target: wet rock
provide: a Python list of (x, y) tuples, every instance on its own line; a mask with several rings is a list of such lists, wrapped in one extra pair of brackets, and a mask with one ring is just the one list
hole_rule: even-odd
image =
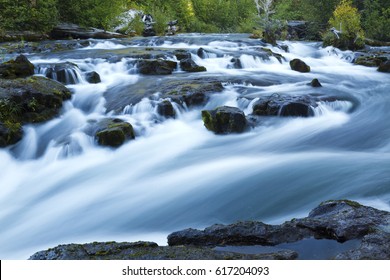
[(102, 146), (117, 147), (123, 145), (126, 141), (134, 139), (135, 137), (134, 131), (132, 125), (119, 119), (105, 119), (97, 123), (95, 130), (95, 138), (98, 144)]
[(157, 110), (158, 114), (167, 118), (175, 118), (176, 113), (171, 102), (167, 100), (165, 100), (157, 104)]
[(370, 67), (376, 67), (380, 66), (380, 65), (384, 60), (379, 57), (373, 56), (360, 56), (354, 60), (354, 64), (359, 65)]
[(179, 61), (182, 60), (187, 59), (191, 59), (191, 53), (185, 50), (178, 49), (180, 50), (175, 50), (173, 54), (174, 54)]
[(203, 72), (208, 70), (203, 66), (200, 66), (195, 63), (191, 58), (186, 58), (188, 59), (182, 59), (180, 62), (180, 66), (183, 71), (192, 72)]
[(95, 84), (101, 83), (101, 79), (99, 74), (97, 72), (93, 71), (89, 72), (88, 71), (85, 75), (85, 79), (90, 83)]
[(137, 62), (137, 66), (140, 73), (146, 75), (167, 75), (172, 74), (172, 73), (177, 67), (177, 62), (166, 60), (161, 60), (159, 59), (155, 60), (151, 59), (149, 60), (141, 60)]
[(253, 114), (261, 116), (272, 116), (295, 117), (309, 117), (314, 115), (313, 107), (314, 108), (318, 106), (313, 98), (308, 96), (289, 96), (275, 94), (269, 97), (261, 98), (253, 105)]
[(332, 239), (341, 242), (349, 240), (362, 239), (361, 246), (357, 249), (338, 254), (337, 258), (342, 259), (389, 259), (390, 233), (390, 213), (366, 206), (361, 205), (357, 202), (345, 200), (340, 200), (336, 201), (330, 201), (322, 203), (310, 212), (307, 218), (295, 219), (279, 225), (268, 225), (261, 222), (240, 222), (229, 225), (214, 225), (203, 230), (189, 229), (172, 233), (168, 237), (168, 242), (169, 246), (186, 245), (206, 246), (231, 245), (275, 245), (288, 242), (289, 243), (298, 241), (306, 238), (327, 239)]
[(214, 132), (218, 134), (240, 133), (244, 131), (247, 124), (246, 120), (245, 115), (240, 109), (233, 107), (224, 106), (216, 108), (215, 110), (202, 110), (202, 117), (205, 127), (209, 130)]
[[(16, 143), (22, 139), (23, 133), (22, 127), (20, 123), (12, 123), (8, 122), (4, 124), (4, 123), (0, 122), (0, 147), (4, 147), (15, 144)], [(0, 109), (1, 107), (1, 100), (0, 102)]]
[(120, 243), (114, 242), (97, 242), (85, 244), (76, 244), (62, 245), (43, 251), (37, 252), (28, 259), (33, 260), (247, 260), (264, 259), (271, 260), (294, 259), (298, 256), (295, 252), (288, 250), (280, 250), (279, 252), (262, 254), (246, 254), (218, 251), (211, 248), (187, 247), (182, 246), (178, 247), (159, 246), (155, 243), (138, 241), (133, 243), (125, 242)]
[(241, 62), (239, 58), (233, 58), (229, 61), (232, 63), (232, 68), (237, 69), (241, 69), (243, 68)]
[(312, 80), (310, 84), (312, 87), (322, 87), (322, 86), (318, 79), (316, 78)]
[(303, 73), (311, 72), (310, 71), (310, 66), (309, 66), (303, 61), (299, 59), (294, 59), (290, 61), (290, 66), (292, 70), (297, 71)]
[(80, 70), (76, 64), (69, 62), (65, 62), (63, 63), (45, 64), (41, 64), (37, 65), (37, 72), (44, 75), (48, 78), (55, 80), (65, 85), (76, 84), (80, 82), (79, 75)]
[(0, 78), (11, 79), (20, 78), (24, 78), (30, 76), (34, 74), (34, 65), (23, 55), (19, 55), (15, 60), (11, 60), (0, 65)]
[(57, 40), (73, 38), (74, 39), (86, 39), (90, 38), (97, 39), (105, 39), (122, 38), (127, 37), (122, 34), (112, 32), (108, 32), (100, 29), (92, 28), (87, 28), (81, 27), (75, 24), (62, 23), (53, 28), (53, 29), (50, 33), (50, 38)]
[(379, 73), (380, 72), (390, 73), (390, 60), (387, 61), (382, 63), (381, 63), (378, 69)]
[(58, 115), (64, 101), (70, 99), (71, 95), (70, 91), (65, 86), (58, 82), (43, 77), (34, 76), (24, 79), (0, 80), (0, 100), (3, 105), (1, 111), (6, 120), (0, 120), (6, 122), (7, 118), (11, 122), (29, 123), (44, 122)]

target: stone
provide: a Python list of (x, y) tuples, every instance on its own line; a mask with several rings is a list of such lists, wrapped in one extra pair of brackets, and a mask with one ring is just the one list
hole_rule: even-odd
[(312, 87), (322, 87), (322, 86), (318, 79), (316, 78), (312, 80), (310, 84)]
[(37, 72), (44, 75), (48, 78), (55, 80), (65, 85), (75, 84), (80, 83), (80, 79), (79, 76), (80, 71), (79, 67), (75, 64), (70, 62), (66, 62), (62, 63), (42, 64), (37, 65)]
[(299, 59), (294, 59), (289, 62), (291, 63), (289, 63), (292, 70), (297, 71), (302, 73), (306, 73), (311, 71), (310, 66), (309, 66), (303, 61)]
[(97, 72), (93, 71), (89, 72), (88, 71), (85, 75), (85, 77), (86, 81), (90, 83), (95, 84), (101, 83), (101, 79), (99, 74)]
[(378, 69), (379, 73), (380, 72), (390, 73), (390, 60), (387, 61), (382, 63), (381, 63)]
[(104, 39), (123, 38), (127, 36), (119, 33), (112, 32), (108, 32), (104, 30), (93, 28), (81, 27), (75, 24), (61, 23), (52, 29), (49, 35), (51, 39), (60, 40), (64, 39), (68, 40), (69, 38), (76, 39), (90, 39), (88, 38), (97, 39)]
[(170, 101), (166, 100), (163, 101), (157, 104), (157, 110), (158, 114), (167, 118), (175, 118), (176, 114), (172, 104)]
[(216, 134), (220, 134), (239, 133), (243, 132), (246, 128), (247, 124), (246, 120), (245, 115), (240, 109), (233, 107), (224, 106), (216, 108), (215, 110), (202, 110), (202, 117), (204, 124), (207, 129), (216, 133)]
[[(0, 146), (1, 148), (12, 145), (16, 143), (22, 139), (23, 133), (22, 127), (20, 123), (9, 123), (3, 124), (5, 123), (0, 122)], [(0, 102), (0, 108), (1, 106), (1, 100)]]
[(32, 260), (266, 260), (297, 259), (297, 253), (290, 250), (280, 250), (274, 253), (254, 254), (237, 253), (214, 250), (213, 248), (197, 247), (189, 247), (181, 246), (177, 247), (159, 246), (153, 242), (147, 242), (141, 241), (137, 242), (96, 242), (84, 244), (76, 244), (60, 245), (50, 249), (33, 254), (29, 259)]
[(177, 62), (172, 61), (168, 60), (156, 59), (158, 60), (152, 59), (147, 59), (143, 60), (139, 60), (137, 63), (137, 66), (140, 73), (146, 75), (167, 75), (172, 74), (172, 73), (177, 67)]
[(183, 71), (190, 72), (203, 72), (208, 70), (203, 66), (200, 66), (195, 63), (191, 58), (186, 58), (188, 59), (182, 59), (180, 62), (180, 66)]
[(18, 55), (15, 60), (11, 60), (4, 63), (0, 65), (0, 78), (9, 79), (23, 78), (34, 75), (34, 65), (23, 55)]
[(313, 108), (317, 107), (316, 101), (313, 97), (307, 96), (295, 96), (281, 95), (275, 94), (268, 97), (260, 98), (253, 106), (253, 114), (260, 116), (271, 116), (294, 117), (307, 117), (314, 116)]
[(119, 119), (105, 119), (97, 123), (95, 130), (95, 138), (98, 144), (102, 146), (106, 146), (116, 148), (122, 145), (129, 140), (135, 139), (135, 136), (133, 128), (131, 124), (123, 121)]

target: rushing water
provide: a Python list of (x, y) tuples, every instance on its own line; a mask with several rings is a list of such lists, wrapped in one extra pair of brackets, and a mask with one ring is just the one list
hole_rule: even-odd
[[(273, 51), (281, 54), (287, 59), (281, 63), (276, 59), (264, 60), (251, 54), (260, 43), (243, 35), (193, 35), (137, 40), (92, 40), (92, 45), (78, 50), (41, 54), (28, 54), (29, 59), (44, 73), (50, 65), (67, 61), (77, 65), (72, 75), (74, 83), (67, 85), (74, 93), (71, 101), (67, 101), (60, 117), (43, 124), (26, 126), (24, 139), (13, 148), (0, 150), (0, 258), (27, 258), (36, 251), (61, 244), (111, 240), (122, 241), (150, 240), (165, 244), (167, 233), (189, 227), (203, 228), (214, 223), (230, 223), (239, 220), (260, 220), (271, 223), (278, 223), (291, 218), (304, 216), (321, 201), (332, 199), (352, 199), (384, 209), (390, 209), (390, 83), (389, 74), (378, 73), (376, 69), (353, 65), (350, 61), (354, 54), (331, 48), (321, 48), (318, 43), (282, 42), (290, 47), (288, 53), (279, 48), (271, 47)], [(123, 113), (106, 112), (106, 96), (116, 87), (129, 87), (144, 82), (146, 78), (136, 72), (132, 58), (112, 59), (111, 51), (115, 54), (145, 47), (191, 50), (194, 61), (208, 69), (206, 73), (189, 74), (195, 77), (220, 77), (224, 82), (224, 93), (213, 95), (204, 108), (187, 109), (176, 105), (177, 118), (163, 121), (156, 114), (156, 102), (145, 97), (139, 104), (124, 104)], [(264, 118), (260, 125), (243, 134), (218, 136), (206, 130), (201, 119), (200, 110), (225, 105), (240, 107), (248, 115), (256, 98), (274, 93), (297, 95), (313, 93), (342, 97), (344, 101), (319, 103), (313, 118)], [(89, 122), (103, 118), (107, 114), (132, 123), (138, 137), (115, 150), (97, 146), (93, 138), (84, 133)], [(311, 66), (312, 72), (303, 74), (290, 70), (288, 60), (299, 57)], [(83, 75), (89, 71), (98, 71), (103, 81), (99, 84), (88, 84)], [(243, 69), (233, 69), (231, 58), (239, 56)], [(319, 78), (323, 88), (313, 88), (307, 85), (314, 78)], [(204, 59), (197, 56), (197, 50), (201, 47), (208, 53)], [(178, 78), (190, 75), (178, 69), (172, 74)], [(163, 83), (165, 77), (158, 76), (154, 82)]]

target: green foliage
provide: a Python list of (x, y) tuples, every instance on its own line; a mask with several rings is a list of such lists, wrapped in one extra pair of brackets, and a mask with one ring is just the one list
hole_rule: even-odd
[(373, 39), (384, 41), (390, 41), (390, 2), (383, 0), (373, 0), (364, 2), (363, 19), (362, 23), (367, 37)]
[(274, 18), (280, 19), (283, 20), (304, 20), (305, 18), (304, 12), (302, 8), (301, 8), (304, 1), (305, 0), (278, 0), (280, 1), (276, 1), (275, 8), (275, 13)]
[(56, 5), (57, 0), (37, 0), (33, 1), (23, 0), (0, 0), (0, 29), (9, 30), (17, 30), (22, 31), (26, 30), (39, 31), (48, 31), (57, 23), (58, 15)]

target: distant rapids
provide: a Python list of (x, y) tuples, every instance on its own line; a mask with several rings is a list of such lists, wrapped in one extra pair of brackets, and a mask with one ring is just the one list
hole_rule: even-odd
[[(278, 42), (288, 48), (288, 52), (282, 48), (266, 45), (243, 34), (189, 34), (180, 36), (106, 40), (90, 40), (90, 46), (56, 53), (31, 53), (25, 54), (38, 69), (35, 75), (46, 75), (53, 65), (71, 64), (64, 73), (64, 83), (73, 93), (72, 101), (67, 101), (60, 116), (46, 123), (26, 126), (23, 140), (11, 148), (0, 149), (0, 259), (26, 259), (35, 252), (60, 244), (99, 241), (154, 241), (165, 245), (167, 233), (189, 227), (202, 228), (215, 223), (229, 223), (241, 220), (259, 220), (269, 223), (278, 223), (296, 217), (302, 217), (321, 202), (330, 199), (350, 199), (382, 209), (390, 210), (390, 74), (378, 73), (376, 69), (352, 64), (354, 53), (328, 47), (323, 49), (318, 42)], [(124, 55), (134, 50), (140, 51), (153, 48), (162, 52), (174, 49), (187, 50), (198, 65), (206, 67), (207, 72), (187, 73), (178, 67), (170, 76), (178, 78), (220, 79), (224, 87), (224, 92), (212, 95), (205, 106), (189, 108), (175, 103), (176, 119), (162, 119), (157, 115), (156, 102), (159, 97), (159, 85), (165, 82), (166, 76), (146, 77), (138, 73), (134, 58)], [(200, 111), (224, 105), (238, 107), (248, 115), (252, 113), (252, 105), (262, 96), (276, 94), (292, 95), (321, 94), (343, 98), (335, 102), (319, 101), (312, 117), (264, 118), (260, 123), (243, 134), (216, 135), (204, 128)], [(132, 123), (137, 137), (117, 149), (100, 147), (85, 131), (90, 122), (108, 116)], [(130, 87), (156, 83), (154, 99), (146, 97), (134, 104), (124, 104), (121, 111), (107, 111), (107, 97), (119, 88)], [(293, 72), (288, 62), (296, 57), (302, 59), (312, 68), (310, 73)], [(272, 55), (268, 60), (254, 54), (257, 47), (265, 47), (285, 58), (280, 61)], [(85, 73), (92, 71), (99, 73), (102, 83), (91, 84), (86, 81)], [(321, 89), (307, 86), (314, 77), (322, 83)], [(241, 61), (241, 69), (233, 66), (234, 58)], [(197, 52), (201, 47), (205, 51), (202, 59)]]

